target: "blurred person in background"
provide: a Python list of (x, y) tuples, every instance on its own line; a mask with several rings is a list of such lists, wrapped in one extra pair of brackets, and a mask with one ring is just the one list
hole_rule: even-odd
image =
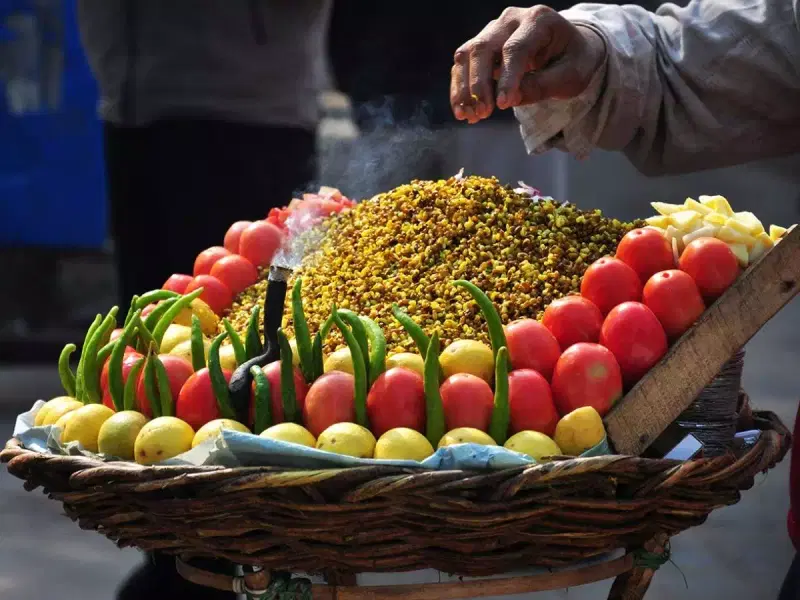
[[(528, 150), (537, 154), (555, 148), (583, 157), (596, 148), (622, 152), (643, 174), (652, 175), (685, 173), (800, 152), (800, 5), (797, 0), (693, 0), (684, 9), (667, 3), (654, 12), (633, 5), (580, 4), (560, 13), (547, 7), (509, 8), (456, 51), (451, 74), (450, 100), (455, 117), (475, 124), (500, 109), (514, 108)], [(796, 549), (800, 549), (800, 445), (795, 444), (791, 456), (789, 532)], [(780, 600), (800, 599), (800, 555), (796, 554), (780, 593)], [(795, 440), (800, 433), (800, 410), (794, 428)]]
[[(227, 229), (234, 221), (265, 218), (270, 208), (286, 204), (315, 178), (315, 132), (319, 121), (318, 96), (323, 79), (325, 39), (332, 0), (295, 0), (291, 2), (204, 0), (78, 0), (82, 42), (101, 91), (100, 112), (104, 125), (108, 191), (122, 307), (127, 305), (134, 294), (160, 287), (171, 274), (190, 272), (199, 250), (221, 244)], [(173, 558), (155, 553), (120, 589), (118, 599), (233, 598), (237, 596), (186, 583), (176, 572)]]

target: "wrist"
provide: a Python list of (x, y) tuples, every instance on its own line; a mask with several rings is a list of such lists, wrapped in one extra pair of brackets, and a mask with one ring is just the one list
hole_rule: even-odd
[(586, 64), (591, 66), (591, 72), (592, 74), (602, 67), (606, 60), (607, 50), (607, 46), (604, 36), (594, 27), (584, 23), (574, 23), (582, 39), (587, 58)]

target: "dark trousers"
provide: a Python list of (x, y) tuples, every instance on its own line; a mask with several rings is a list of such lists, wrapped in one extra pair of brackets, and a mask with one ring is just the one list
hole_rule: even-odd
[(792, 563), (782, 585), (778, 600), (800, 600), (800, 555), (795, 555)]
[(121, 307), (126, 307), (132, 296), (159, 287), (173, 273), (191, 274), (196, 255), (208, 247), (222, 244), (227, 229), (234, 221), (264, 219), (271, 208), (287, 205), (295, 193), (306, 191), (315, 177), (315, 134), (311, 131), (295, 128), (240, 124), (206, 119), (183, 118), (161, 120), (145, 127), (131, 128), (105, 124), (105, 150), (108, 192), (111, 208), (111, 229), (115, 244)]
[[(163, 119), (146, 127), (130, 128), (105, 124), (105, 151), (108, 193), (111, 207), (111, 229), (115, 244), (116, 263), (120, 286), (120, 307), (127, 307), (132, 296), (159, 287), (173, 273), (191, 274), (196, 254), (208, 247), (221, 244), (228, 227), (237, 220), (264, 219), (271, 208), (287, 205), (295, 193), (306, 191), (315, 178), (315, 136), (313, 132), (294, 128), (249, 125), (204, 119)], [(231, 600), (236, 596), (190, 584), (177, 575), (172, 557), (154, 553), (128, 577), (118, 592), (118, 600), (148, 600), (188, 598), (195, 600)], [(197, 567), (232, 574), (233, 565), (203, 560)]]

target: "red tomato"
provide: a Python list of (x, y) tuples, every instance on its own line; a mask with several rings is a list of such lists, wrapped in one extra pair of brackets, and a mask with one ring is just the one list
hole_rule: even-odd
[(355, 388), (354, 377), (350, 374), (338, 371), (331, 371), (324, 374), (316, 380), (311, 385), (306, 396), (303, 414), (303, 421), (307, 429), (316, 437), (333, 424), (344, 422), (355, 422), (354, 392)]
[[(270, 407), (273, 424), (281, 423), (285, 421), (285, 417), (283, 405), (280, 369), (280, 359), (264, 366), (262, 369), (270, 385)], [(294, 385), (297, 404), (298, 416), (302, 415), (309, 388), (301, 372), (298, 368), (294, 368)], [(252, 390), (250, 409), (249, 415), (250, 423), (254, 424), (255, 418), (254, 384)]]
[(670, 242), (660, 233), (654, 229), (648, 228), (639, 228), (628, 232), (622, 239), (618, 245), (616, 253), (616, 257), (632, 268), (637, 274), (641, 282), (646, 282), (654, 273), (675, 268), (673, 252)]
[[(103, 404), (114, 410), (113, 400), (108, 387), (108, 373), (109, 359), (107, 359), (101, 372), (100, 383), (102, 394)], [(139, 360), (143, 359), (142, 355), (135, 351), (127, 352), (123, 358), (122, 373), (123, 383), (127, 382), (130, 372), (133, 367)]]
[(479, 377), (465, 373), (457, 373), (447, 378), (440, 387), (444, 416), (447, 430), (463, 427), (469, 427), (487, 431), (490, 425), (494, 404), (494, 395), (488, 383)]
[(687, 245), (679, 259), (679, 268), (690, 275), (694, 280), (702, 296), (708, 300), (715, 300), (734, 283), (740, 273), (738, 261), (730, 247), (724, 242), (715, 238), (700, 238)]
[(509, 378), (510, 435), (527, 430), (537, 431), (552, 437), (559, 419), (559, 416), (552, 398), (550, 386), (547, 381), (539, 372), (529, 369), (521, 369), (510, 372)]
[(211, 269), (216, 262), (223, 257), (231, 254), (232, 253), (225, 248), (220, 246), (214, 246), (199, 253), (195, 261), (193, 271), (194, 276), (209, 274)]
[[(166, 371), (170, 386), (172, 401), (176, 402), (184, 384), (191, 376), (194, 372), (192, 365), (185, 359), (179, 356), (164, 354), (160, 354), (159, 358), (164, 366)], [(142, 371), (139, 377), (136, 388), (137, 410), (149, 418), (153, 416), (148, 398), (145, 389), (145, 384), (144, 371)]]
[(192, 276), (183, 274), (172, 274), (163, 285), (161, 289), (172, 291), (179, 294), (184, 294), (186, 288), (192, 280)]
[(673, 269), (657, 273), (648, 280), (643, 291), (643, 302), (656, 316), (670, 339), (677, 339), (696, 322), (705, 310), (704, 302), (696, 284), (690, 275), (682, 271)]
[(205, 302), (217, 315), (222, 315), (222, 313), (230, 307), (233, 301), (233, 294), (227, 285), (226, 285), (216, 277), (209, 275), (199, 275), (192, 280), (186, 290), (187, 294), (201, 287), (204, 288), (199, 298)]
[(607, 316), (601, 330), (600, 344), (609, 349), (617, 360), (625, 383), (630, 386), (637, 381), (663, 357), (667, 350), (667, 339), (664, 330), (655, 314), (644, 304), (637, 302), (626, 302), (614, 308)]
[(159, 303), (151, 303), (143, 308), (142, 310), (141, 317), (143, 318), (149, 315), (156, 307)]
[(642, 291), (642, 284), (634, 270), (619, 259), (611, 257), (602, 257), (589, 266), (585, 272), (581, 284), (581, 294), (597, 306), (604, 315), (617, 305), (627, 301), (640, 301)]
[(544, 325), (533, 319), (521, 319), (508, 324), (505, 328), (505, 332), (510, 361), (512, 369), (532, 369), (537, 371), (548, 380), (551, 378), (553, 369), (561, 353), (561, 349), (557, 340), (554, 336)]
[(562, 354), (555, 368), (551, 387), (554, 401), (559, 414), (563, 416), (582, 406), (590, 406), (596, 409), (601, 416), (605, 415), (622, 395), (622, 378), (619, 365), (611, 351), (596, 343), (578, 343), (571, 346)]
[[(206, 367), (190, 375), (179, 392), (175, 406), (175, 416), (185, 421), (196, 431), (205, 424), (221, 417), (216, 398), (214, 394), (209, 372)], [(223, 368), (224, 379), (229, 382), (232, 372)]]
[(426, 419), (426, 404), (423, 381), (422, 377), (414, 371), (401, 367), (396, 367), (388, 370), (377, 377), (370, 390), (367, 399), (367, 412), (371, 430), (375, 436), (379, 437), (388, 430), (399, 427), (412, 428), (424, 434)]
[(273, 257), (282, 244), (283, 240), (283, 233), (276, 225), (263, 221), (256, 221), (246, 228), (241, 235), (239, 247), (239, 253), (257, 267), (268, 267), (271, 263)]
[(110, 341), (114, 341), (119, 338), (122, 334), (124, 329), (120, 328), (119, 328), (112, 330), (109, 340)]
[(223, 245), (230, 253), (238, 254), (241, 234), (252, 222), (250, 221), (237, 221), (231, 225), (225, 235)]
[(558, 342), (562, 351), (575, 343), (584, 342), (594, 343), (598, 342), (603, 320), (602, 313), (591, 301), (581, 296), (573, 295), (552, 301), (545, 310), (541, 323), (552, 333)]
[(221, 258), (211, 269), (210, 275), (222, 281), (231, 291), (235, 295), (240, 293), (255, 283), (258, 278), (258, 272), (255, 266), (247, 259), (239, 255), (232, 255)]

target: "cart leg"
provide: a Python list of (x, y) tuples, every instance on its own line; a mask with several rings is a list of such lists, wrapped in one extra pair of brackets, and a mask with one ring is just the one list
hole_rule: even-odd
[(660, 534), (645, 543), (642, 549), (633, 551), (638, 556), (636, 565), (633, 569), (617, 576), (612, 585), (608, 600), (642, 600), (647, 592), (654, 574), (661, 564), (669, 559), (668, 538), (665, 534)]

